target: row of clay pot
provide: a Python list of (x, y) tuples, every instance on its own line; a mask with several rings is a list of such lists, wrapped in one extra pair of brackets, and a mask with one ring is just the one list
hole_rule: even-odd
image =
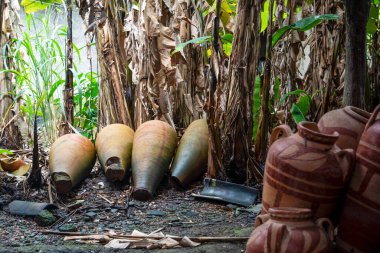
[[(75, 134), (67, 134), (57, 139), (50, 150), (49, 168), (58, 193), (67, 193), (76, 185), (88, 176), (96, 160), (96, 152), (98, 155), (99, 161), (109, 181), (122, 181), (127, 171), (131, 166), (134, 186), (133, 194), (136, 199), (145, 200), (152, 198), (165, 173), (170, 167), (177, 145), (177, 135), (175, 130), (167, 123), (157, 120), (144, 122), (135, 132), (126, 125), (118, 124), (112, 124), (101, 130), (96, 139), (95, 146), (85, 137)], [(180, 140), (171, 168), (171, 174), (174, 181), (184, 188), (204, 173), (206, 168), (208, 148), (208, 128), (206, 120), (201, 119), (192, 122)]]
[(262, 221), (257, 221), (256, 226), (247, 245), (247, 252), (332, 252), (332, 225), (326, 230), (327, 219), (332, 221), (333, 226), (338, 225), (337, 247), (340, 252), (380, 252), (380, 239), (377, 232), (380, 228), (380, 118), (376, 119), (380, 110), (379, 105), (372, 114), (353, 107), (348, 107), (330, 112), (324, 115), (317, 124), (310, 122), (302, 122), (297, 126), (298, 132), (293, 134), (288, 126), (283, 125), (276, 128), (272, 132), (265, 170), (263, 193), (263, 204), (262, 215), (257, 218), (268, 221), (261, 225)]

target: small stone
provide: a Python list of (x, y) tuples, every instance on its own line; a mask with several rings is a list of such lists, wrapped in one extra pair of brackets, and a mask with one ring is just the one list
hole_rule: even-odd
[(166, 213), (162, 211), (158, 210), (149, 210), (147, 213), (148, 216), (161, 216), (159, 217), (163, 216), (166, 216)]
[(38, 225), (43, 227), (52, 225), (56, 220), (56, 218), (51, 212), (47, 210), (43, 210), (36, 216), (35, 220)]
[(231, 204), (227, 204), (226, 206), (227, 210), (236, 210), (234, 209), (238, 208), (238, 206)]
[(59, 231), (64, 232), (75, 232), (79, 229), (73, 224), (65, 224), (61, 226), (58, 229)]
[(119, 209), (111, 209), (111, 213), (116, 213), (118, 210)]
[(85, 213), (86, 216), (92, 218), (96, 217), (97, 213), (96, 213), (92, 211)]

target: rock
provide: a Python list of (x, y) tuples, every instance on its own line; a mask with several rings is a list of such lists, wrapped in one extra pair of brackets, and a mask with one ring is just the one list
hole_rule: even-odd
[(147, 213), (148, 216), (158, 216), (163, 217), (161, 216), (166, 216), (166, 213), (162, 211), (158, 210), (149, 210)]
[(64, 232), (74, 232), (78, 231), (78, 228), (73, 224), (65, 224), (61, 226), (58, 229), (59, 231)]
[(52, 225), (56, 221), (56, 217), (50, 212), (47, 210), (43, 210), (36, 216), (35, 220), (38, 225), (43, 227)]

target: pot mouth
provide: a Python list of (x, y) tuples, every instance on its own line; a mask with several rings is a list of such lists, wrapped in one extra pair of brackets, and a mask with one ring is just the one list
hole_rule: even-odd
[(283, 207), (279, 207), (275, 208), (269, 208), (268, 212), (271, 218), (279, 220), (306, 220), (312, 218), (312, 210), (307, 208), (284, 207)]
[(335, 131), (331, 134), (321, 133), (316, 123), (307, 121), (302, 121), (304, 122), (301, 122), (297, 125), (298, 133), (300, 136), (309, 140), (324, 144), (328, 144), (333, 145), (337, 141), (339, 137), (339, 133)]
[(368, 112), (359, 108), (352, 106), (347, 106), (343, 108), (343, 111), (353, 118), (364, 124), (366, 124), (370, 117), (371, 117), (371, 113)]

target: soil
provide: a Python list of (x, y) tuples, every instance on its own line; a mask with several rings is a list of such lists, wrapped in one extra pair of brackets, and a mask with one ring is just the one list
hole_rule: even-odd
[[(129, 198), (130, 192), (129, 182), (113, 183), (107, 181), (98, 165), (96, 165), (88, 178), (80, 185), (64, 196), (58, 196), (52, 187), (53, 200), (60, 208), (52, 211), (59, 221), (49, 227), (39, 227), (33, 217), (16, 216), (9, 213), (8, 204), (14, 200), (25, 200), (39, 202), (49, 202), (47, 179), (41, 190), (29, 190), (24, 181), (0, 172), (0, 252), (120, 252), (120, 250), (109, 250), (100, 244), (86, 244), (75, 241), (64, 241), (64, 236), (40, 233), (41, 230), (59, 230), (67, 227), (78, 232), (89, 233), (104, 233), (111, 229), (117, 232), (129, 233), (136, 229), (145, 233), (149, 233), (160, 228), (164, 234), (183, 236), (229, 236), (234, 237), (249, 236), (252, 230), (255, 217), (260, 210), (259, 206), (245, 208), (219, 203), (212, 203), (195, 199), (190, 194), (200, 192), (202, 186), (200, 181), (185, 191), (176, 189), (166, 180), (160, 188), (156, 197), (148, 202), (141, 202)], [(239, 243), (206, 243), (194, 248), (184, 248), (161, 250), (152, 250), (156, 252), (219, 252), (245, 252), (245, 242)], [(83, 202), (74, 210), (67, 207), (78, 200)], [(140, 252), (147, 252), (147, 250), (128, 249), (127, 251)], [(46, 177), (48, 173), (44, 167), (43, 173)]]

